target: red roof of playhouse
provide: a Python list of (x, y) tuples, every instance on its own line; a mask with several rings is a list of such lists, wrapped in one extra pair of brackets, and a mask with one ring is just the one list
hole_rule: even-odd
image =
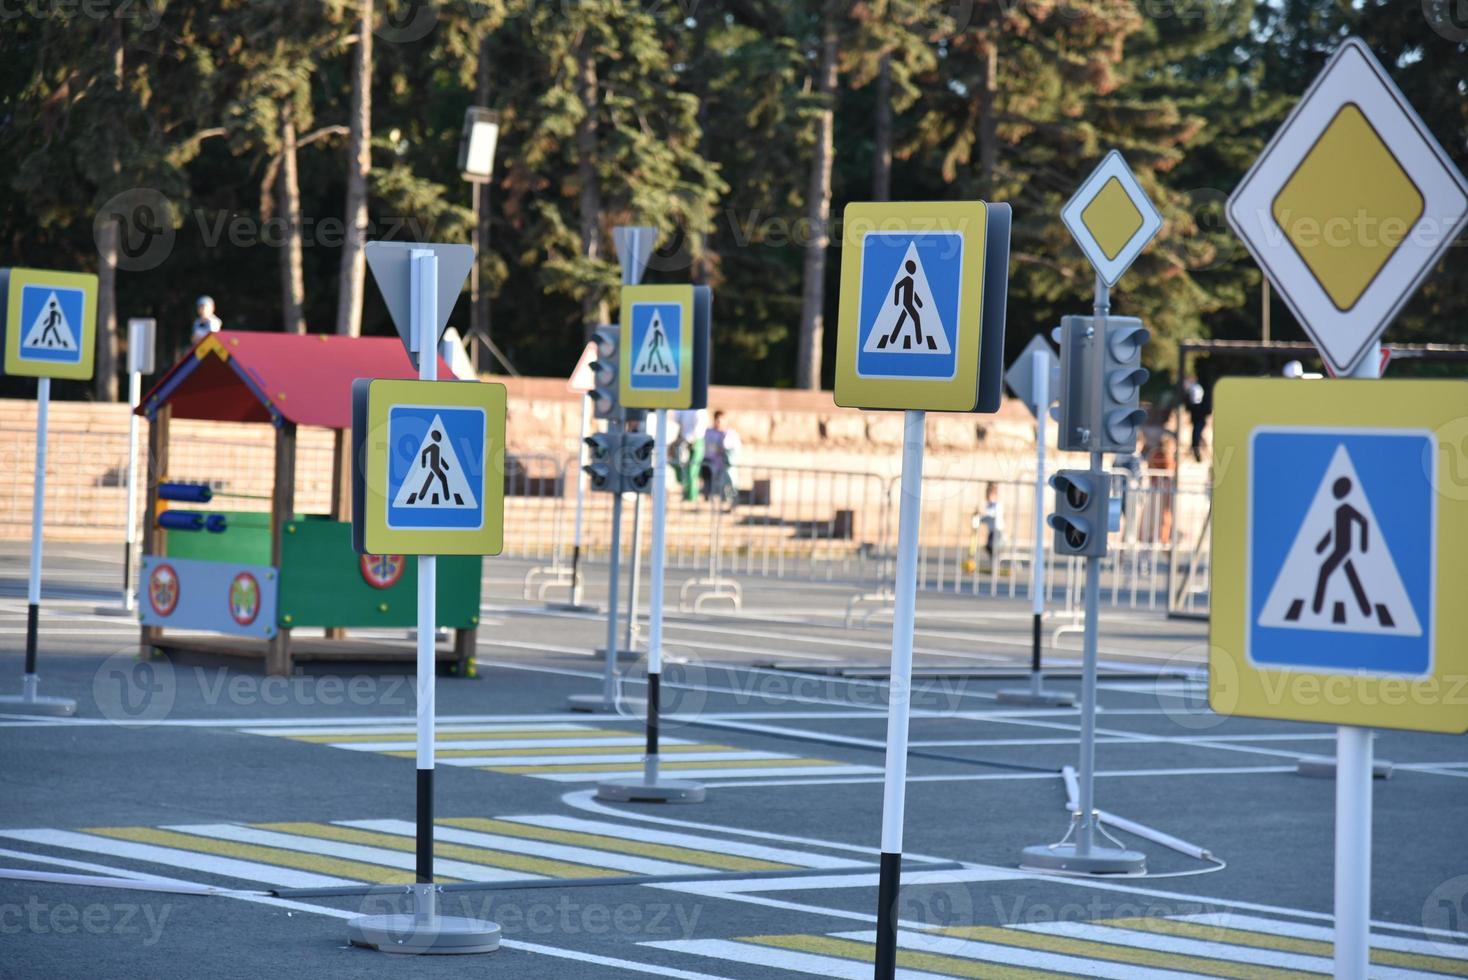
[[(399, 338), (232, 331), (220, 331), (207, 336), (179, 360), (143, 398), (138, 412), (151, 418), (164, 405), (171, 406), (174, 418), (281, 424), (281, 419), (300, 425), (350, 429), (352, 409), (351, 386), (358, 378), (416, 379), (417, 375)], [(439, 357), (439, 377), (453, 379), (450, 367)]]

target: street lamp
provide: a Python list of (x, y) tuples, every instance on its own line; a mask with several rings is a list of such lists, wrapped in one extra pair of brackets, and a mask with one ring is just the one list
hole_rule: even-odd
[(488, 205), (489, 184), (493, 178), (494, 158), (499, 132), (499, 113), (481, 106), (470, 106), (466, 109), (459, 147), (459, 167), (462, 177), (471, 184), (473, 219), (471, 242), (475, 255), (470, 278), (471, 306), (470, 333), (475, 354), (474, 359), (477, 368), (479, 359), (477, 354), (480, 338), (489, 338), (488, 309), (480, 294), (480, 248), (488, 245), (488, 223), (481, 229), (481, 193), (485, 196), (484, 207)]

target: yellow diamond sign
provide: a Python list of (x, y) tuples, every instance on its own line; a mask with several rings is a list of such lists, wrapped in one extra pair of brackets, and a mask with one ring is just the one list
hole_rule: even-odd
[(1365, 44), (1353, 37), (1336, 52), (1229, 199), (1228, 219), (1336, 374), (1347, 374), (1362, 360), (1468, 219), (1468, 185)]
[(1119, 152), (1112, 150), (1102, 161), (1062, 210), (1062, 219), (1106, 286), (1113, 286), (1160, 229), (1163, 221)]

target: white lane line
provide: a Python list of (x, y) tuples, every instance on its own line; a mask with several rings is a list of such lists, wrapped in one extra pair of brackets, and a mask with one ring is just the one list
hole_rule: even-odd
[[(581, 739), (577, 738), (515, 739), (436, 740), (435, 748), (438, 753), (447, 750), (490, 750), (494, 749), (517, 750), (537, 748), (564, 748), (568, 750), (602, 747), (636, 747), (646, 744), (643, 736), (610, 737)], [(376, 753), (398, 751), (412, 752), (415, 744), (411, 741), (383, 741), (379, 742), (331, 742), (317, 743), (340, 749)], [(662, 744), (671, 745), (694, 744), (687, 740), (665, 738), (660, 740)]]
[[(586, 848), (451, 827), (436, 826), (435, 840), (519, 854), (525, 854), (594, 867), (620, 870), (635, 874), (658, 875), (676, 875), (706, 872), (705, 867), (653, 859), (607, 850)], [(415, 825), (408, 821), (388, 819), (339, 821), (338, 825), (413, 837), (417, 831)]]
[[(165, 829), (210, 838), (341, 858), (397, 870), (416, 870), (416, 856), (412, 853), (309, 836), (302, 836), (232, 824), (171, 825)], [(499, 869), (435, 856), (434, 871), (440, 875), (472, 881), (514, 881), (539, 879), (545, 876)]]
[[(724, 895), (750, 892), (763, 893), (786, 891), (823, 891), (846, 888), (877, 888), (880, 876), (876, 871), (836, 875), (781, 878), (733, 879), (697, 883), (699, 893)], [(970, 869), (937, 871), (919, 871), (903, 870), (902, 887), (907, 888), (926, 884), (951, 885), (958, 882), (990, 882), (1024, 880), (1030, 877), (1022, 873), (986, 867)]]
[(644, 843), (656, 844), (708, 851), (816, 869), (833, 869), (869, 866), (871, 862), (832, 857), (826, 855), (688, 834), (654, 830), (622, 824), (554, 815), (507, 816), (500, 819), (532, 826), (613, 837)]
[[(1194, 980), (1200, 975), (1195, 973), (1144, 967), (1130, 963), (1118, 963), (1001, 944), (965, 940), (907, 930), (898, 933), (898, 948), (923, 952), (933, 952), (940, 948), (943, 954), (972, 960), (1114, 980)], [(875, 930), (833, 934), (838, 937), (871, 944), (875, 944)]]
[[(1261, 773), (1295, 773), (1295, 766), (1264, 766), (1260, 767), (1227, 767), (1096, 771), (1095, 776), (1111, 778), (1212, 775), (1241, 775)], [(911, 783), (932, 782), (969, 782), (1047, 779), (1059, 779), (1060, 773), (1001, 772), (997, 773), (909, 775), (907, 781)], [(743, 788), (761, 786), (815, 786), (831, 784), (866, 784), (882, 782), (882, 777), (864, 778), (808, 779), (786, 781), (779, 779), (756, 780), (725, 783), (712, 781), (706, 783), (708, 788)]]
[[(1263, 933), (1271, 935), (1330, 942), (1334, 941), (1334, 932), (1332, 928), (1234, 913), (1202, 913), (1171, 917), (1177, 920), (1215, 927)], [(1390, 935), (1373, 931), (1371, 938), (1371, 947), (1402, 952), (1429, 955), (1453, 959), (1468, 960), (1468, 933), (1430, 930), (1448, 942), (1435, 942)], [(1416, 927), (1392, 926), (1392, 928), (1411, 929)]]
[(341, 878), (237, 859), (112, 838), (58, 830), (34, 829), (0, 831), (0, 836), (33, 843), (158, 864), (282, 887), (304, 888), (327, 887), (358, 884), (355, 880)]
[[(640, 943), (642, 946), (687, 954), (702, 956), (779, 971), (801, 973), (841, 980), (868, 980), (872, 974), (871, 963), (861, 960), (851, 960), (760, 945), (722, 940), (675, 940)], [(949, 980), (945, 975), (902, 969), (896, 973), (903, 980)]]
[[(867, 766), (844, 766), (840, 765), (745, 768), (671, 769), (665, 763), (662, 771), (671, 777), (700, 780), (754, 778), (780, 776), (854, 775), (858, 774), (881, 773), (880, 768)], [(525, 773), (534, 778), (567, 783), (595, 781), (619, 775), (615, 772), (581, 773)], [(628, 769), (626, 773), (639, 774), (644, 770), (640, 763)]]
[[(645, 757), (643, 751), (621, 754), (497, 756), (489, 755), (466, 757), (437, 757), (436, 764), (466, 767), (491, 766), (557, 766), (599, 764), (634, 764), (640, 767)], [(757, 762), (793, 758), (788, 754), (760, 751), (711, 751), (671, 754), (663, 762), (706, 762), (722, 760)]]
[[(281, 737), (306, 736), (324, 737), (358, 735), (401, 735), (411, 739), (416, 737), (415, 722), (378, 718), (374, 719), (317, 719), (314, 724), (306, 724), (307, 719), (282, 719), (278, 722), (247, 727), (256, 724), (245, 720), (234, 722), (242, 733)], [(565, 721), (566, 714), (541, 716), (486, 715), (482, 716), (444, 716), (435, 727), (437, 733), (478, 732), (497, 732), (512, 733), (526, 731), (591, 732), (599, 730), (593, 726)], [(529, 726), (525, 722), (539, 722)]]

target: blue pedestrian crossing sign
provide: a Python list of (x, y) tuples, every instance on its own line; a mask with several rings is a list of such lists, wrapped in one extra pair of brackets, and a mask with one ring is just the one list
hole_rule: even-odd
[(624, 407), (638, 409), (684, 409), (705, 407), (707, 399), (711, 297), (709, 288), (686, 285), (624, 285), (621, 296), (621, 343), (619, 347), (618, 375), (619, 399)]
[(1468, 731), (1468, 603), (1461, 601), (1468, 589), (1468, 384), (1460, 381), (1306, 380), (1228, 378), (1215, 389), (1211, 524), (1209, 698), (1214, 711), (1224, 714), (1346, 725), (1459, 733)]
[(1267, 427), (1255, 431), (1251, 472), (1249, 593), (1251, 608), (1248, 654), (1255, 665), (1325, 671), (1368, 671), (1376, 674), (1419, 677), (1431, 667), (1432, 586), (1437, 497), (1421, 466), (1435, 454), (1432, 432), (1366, 432), (1350, 429)]
[(502, 543), (506, 391), (501, 384), (366, 379), (355, 383), (353, 392), (354, 496), (354, 539), (358, 552), (374, 554), (499, 554)]
[(85, 380), (92, 377), (95, 345), (96, 279), (95, 275), (16, 268), (3, 271), (5, 302), (5, 374)]
[[(996, 318), (998, 343), (1002, 345), (1003, 304), (985, 304), (990, 295), (1002, 298), (1007, 287), (1007, 220), (997, 221), (982, 201), (890, 204), (855, 203), (846, 207), (836, 369), (835, 401), (844, 407), (973, 411), (979, 402), (981, 350), (985, 341), (986, 316)], [(1004, 259), (991, 262), (994, 245), (1001, 245)]]

